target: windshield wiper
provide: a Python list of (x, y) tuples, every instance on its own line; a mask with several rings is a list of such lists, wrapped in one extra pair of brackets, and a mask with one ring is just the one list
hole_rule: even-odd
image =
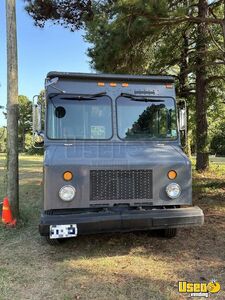
[[(65, 100), (79, 100), (77, 101), (82, 100), (96, 100), (96, 98), (101, 97), (106, 95), (106, 92), (101, 92), (103, 93), (91, 94), (77, 94), (63, 93), (64, 97), (60, 97), (60, 99)], [(55, 94), (51, 99), (55, 97), (56, 96), (61, 95), (61, 93), (57, 94)], [(66, 96), (67, 95), (69, 96)]]
[(121, 93), (121, 95), (120, 96), (131, 99), (131, 100), (136, 101), (151, 102), (165, 102), (164, 100), (148, 98), (151, 96), (145, 96), (145, 97), (132, 94), (125, 93)]

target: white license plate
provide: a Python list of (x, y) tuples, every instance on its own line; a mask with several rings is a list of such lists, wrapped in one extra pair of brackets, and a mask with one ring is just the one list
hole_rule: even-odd
[(50, 239), (67, 238), (72, 237), (76, 237), (78, 233), (77, 225), (75, 224), (69, 224), (67, 225), (50, 225)]

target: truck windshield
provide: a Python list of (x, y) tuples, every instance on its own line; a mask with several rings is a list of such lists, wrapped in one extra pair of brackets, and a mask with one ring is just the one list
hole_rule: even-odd
[(110, 139), (112, 135), (112, 115), (111, 100), (108, 96), (94, 97), (77, 97), (73, 96), (73, 98), (56, 98), (48, 101), (48, 107), (47, 134), (50, 139), (83, 139), (99, 140)]
[(118, 134), (121, 139), (133, 139), (131, 140), (140, 139), (177, 139), (177, 125), (176, 116), (175, 101), (171, 98), (161, 98), (163, 99), (155, 98), (143, 98), (124, 97), (122, 96), (117, 99), (117, 110)]

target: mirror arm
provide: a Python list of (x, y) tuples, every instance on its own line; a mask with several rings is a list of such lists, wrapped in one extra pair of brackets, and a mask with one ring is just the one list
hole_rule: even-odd
[(39, 119), (38, 117), (37, 124), (37, 129), (40, 134), (41, 132), (42, 127), (41, 120), (42, 109), (41, 105), (38, 105), (37, 107), (38, 113)]
[[(178, 113), (179, 119), (179, 124), (180, 138), (182, 139), (182, 132), (184, 136), (184, 145), (182, 145), (182, 140), (181, 141), (181, 145), (182, 149), (185, 149), (187, 147), (188, 143), (187, 140), (188, 142), (187, 131), (187, 105), (185, 100), (183, 99), (179, 101), (178, 104), (180, 107), (178, 111), (179, 111), (179, 115)], [(184, 124), (183, 129), (180, 129), (181, 125), (180, 127), (181, 110), (184, 110), (184, 115), (185, 113), (184, 120), (185, 121)]]
[(39, 143), (40, 146), (37, 146), (38, 142), (35, 141), (35, 138), (38, 136), (42, 138), (44, 138), (44, 135), (41, 130), (42, 128), (42, 120), (41, 116), (42, 112), (42, 108), (41, 105), (36, 104), (35, 101), (37, 99), (36, 103), (38, 100), (39, 95), (35, 95), (33, 98), (33, 116), (32, 137), (33, 147), (37, 149), (39, 149), (43, 148), (44, 141)]
[(33, 118), (32, 122), (33, 124), (32, 129), (33, 133), (32, 131), (33, 138), (33, 140), (36, 133), (36, 122), (37, 124), (36, 117), (36, 112), (35, 110), (37, 106), (37, 104), (35, 104), (35, 100), (37, 97), (37, 100), (39, 95), (34, 95), (33, 98), (33, 102), (32, 100), (33, 104), (32, 106), (33, 108)]
[(185, 116), (185, 127), (184, 132), (185, 138), (184, 136), (185, 140), (184, 147), (185, 149), (188, 145), (188, 132), (187, 128), (188, 124), (187, 123), (188, 119), (187, 112), (187, 104), (185, 100), (184, 101)]

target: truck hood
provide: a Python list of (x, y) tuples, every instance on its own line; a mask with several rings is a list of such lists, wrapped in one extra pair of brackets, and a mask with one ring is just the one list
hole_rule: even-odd
[(138, 144), (120, 144), (116, 143), (112, 144), (100, 144), (96, 145), (83, 143), (81, 146), (80, 144), (74, 145), (50, 145), (46, 147), (44, 161), (45, 166), (66, 166), (64, 165), (70, 166), (75, 164), (92, 166), (95, 165), (122, 165), (126, 164), (139, 165), (147, 165), (150, 163), (159, 164), (166, 164), (177, 163), (181, 164), (190, 163), (186, 156), (178, 146), (170, 145), (164, 145)]

